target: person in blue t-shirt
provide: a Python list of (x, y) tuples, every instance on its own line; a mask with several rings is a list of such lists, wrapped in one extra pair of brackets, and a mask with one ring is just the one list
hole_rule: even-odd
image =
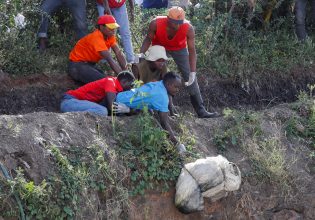
[(185, 146), (179, 143), (170, 125), (168, 120), (169, 104), (169, 99), (168, 95), (173, 96), (178, 92), (181, 85), (181, 77), (173, 72), (169, 72), (164, 75), (163, 80), (155, 82), (150, 82), (145, 84), (138, 88), (133, 89), (128, 91), (121, 92), (117, 94), (116, 101), (113, 105), (113, 110), (115, 114), (124, 113), (129, 113), (131, 109), (140, 110), (146, 107), (150, 110), (154, 110), (158, 111), (159, 116), (161, 124), (164, 129), (168, 131), (170, 139), (174, 144), (177, 144), (177, 148), (181, 154), (185, 150)]

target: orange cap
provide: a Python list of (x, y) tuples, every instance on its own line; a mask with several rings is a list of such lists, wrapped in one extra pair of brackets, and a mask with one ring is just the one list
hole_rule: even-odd
[(168, 17), (171, 21), (175, 23), (182, 24), (185, 18), (185, 12), (182, 8), (178, 6), (173, 6), (175, 7), (171, 7), (168, 11)]

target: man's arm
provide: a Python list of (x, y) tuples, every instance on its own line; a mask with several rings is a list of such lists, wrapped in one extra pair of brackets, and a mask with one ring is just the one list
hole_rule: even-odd
[(159, 110), (159, 116), (162, 127), (167, 131), (168, 131), (170, 140), (171, 140), (174, 145), (176, 145), (178, 142), (178, 140), (177, 140), (171, 127), (168, 120), (168, 112), (160, 112)]
[(108, 0), (103, 0), (104, 14), (112, 15), (108, 2)]
[(190, 71), (191, 72), (196, 72), (196, 66), (197, 58), (195, 46), (195, 34), (193, 26), (190, 26), (190, 27), (187, 33), (187, 42), (189, 55)]
[(110, 48), (112, 48), (115, 54), (119, 64), (122, 70), (126, 70), (126, 67), (127, 63), (125, 58), (122, 52), (119, 48), (117, 44), (115, 44)]
[(131, 68), (132, 72), (134, 75), (136, 80), (139, 80), (140, 78), (138, 65), (140, 64), (136, 63), (138, 64), (134, 63), (133, 63)]
[(100, 53), (103, 58), (106, 59), (106, 60), (114, 72), (117, 74), (122, 71), (121, 67), (114, 61), (112, 57), (110, 52), (107, 50), (103, 51), (100, 52)]
[(131, 15), (130, 20), (133, 24), (134, 20), (134, 0), (128, 0), (129, 4), (130, 8), (129, 6), (130, 10), (130, 17)]
[(156, 33), (156, 27), (157, 29), (156, 21), (155, 19), (151, 21), (149, 27), (148, 33), (145, 38), (142, 44), (140, 51), (140, 53), (145, 53), (147, 51), (151, 44), (152, 40), (154, 37)]
[(112, 107), (114, 100), (115, 102), (116, 97), (116, 93), (111, 92), (107, 92), (106, 96), (106, 100), (107, 106), (106, 106), (109, 111), (112, 111)]

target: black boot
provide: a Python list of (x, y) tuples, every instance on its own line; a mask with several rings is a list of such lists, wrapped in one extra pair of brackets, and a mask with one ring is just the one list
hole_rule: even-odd
[(202, 99), (200, 95), (192, 95), (190, 96), (191, 102), (199, 118), (213, 118), (218, 117), (220, 116), (218, 112), (214, 112), (212, 113), (207, 111), (204, 106)]

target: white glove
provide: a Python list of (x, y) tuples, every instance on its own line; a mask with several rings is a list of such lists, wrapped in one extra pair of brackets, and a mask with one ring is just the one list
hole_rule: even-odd
[(135, 63), (140, 63), (141, 59), (144, 59), (145, 57), (146, 56), (142, 53), (140, 54), (135, 54), (134, 64)]
[(185, 86), (189, 86), (193, 84), (196, 78), (196, 72), (190, 72), (189, 77), (189, 78), (188, 82), (185, 82)]
[(114, 102), (113, 105), (113, 113), (117, 114), (122, 113), (128, 113), (130, 112), (130, 108), (126, 105), (122, 103), (120, 103)]
[(180, 143), (179, 142), (176, 146), (178, 153), (181, 155), (185, 153), (187, 151), (185, 145), (184, 145)]

